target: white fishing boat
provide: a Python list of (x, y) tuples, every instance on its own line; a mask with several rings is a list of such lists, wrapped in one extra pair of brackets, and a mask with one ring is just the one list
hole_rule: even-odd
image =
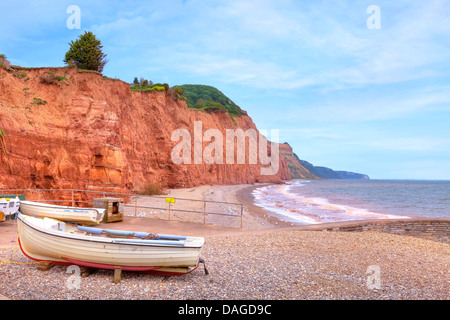
[(91, 208), (87, 208), (64, 206), (54, 205), (29, 201), (20, 201), (20, 212), (27, 215), (31, 216), (40, 217), (46, 217), (64, 221), (82, 224), (98, 224), (103, 220), (105, 209)]
[(19, 209), (20, 204), (20, 200), (17, 196), (16, 198), (0, 198), (0, 222), (4, 222), (5, 221), (13, 218), (18, 211)]
[(114, 269), (118, 267), (126, 271), (138, 271), (169, 275), (187, 274), (199, 266), (201, 249), (204, 243), (204, 237), (194, 237), (156, 234), (129, 231), (113, 230), (89, 227), (85, 227), (48, 218), (39, 218), (25, 215), (18, 213), (18, 234), (20, 248), (25, 255), (33, 260), (62, 265), (75, 265), (103, 269)]

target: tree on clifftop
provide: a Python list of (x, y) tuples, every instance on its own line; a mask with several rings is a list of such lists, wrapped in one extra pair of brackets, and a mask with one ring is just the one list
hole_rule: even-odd
[(72, 65), (76, 66), (80, 69), (91, 70), (97, 71), (101, 73), (103, 70), (104, 65), (109, 61), (105, 59), (107, 55), (102, 52), (103, 47), (100, 42), (92, 32), (87, 31), (82, 35), (80, 35), (78, 40), (69, 42), (70, 47), (69, 51), (66, 53), (64, 61), (67, 65), (71, 66)]

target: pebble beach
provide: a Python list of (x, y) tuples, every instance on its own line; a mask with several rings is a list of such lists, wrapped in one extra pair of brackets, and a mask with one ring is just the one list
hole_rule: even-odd
[[(123, 271), (121, 283), (113, 284), (113, 271), (97, 270), (76, 280), (66, 266), (56, 266), (46, 271), (39, 271), (33, 261), (24, 256), (16, 244), (0, 248), (0, 261), (14, 261), (0, 264), (0, 293), (11, 300), (221, 300), (225, 299), (240, 300), (392, 300), (449, 300), (449, 277), (450, 253), (448, 244), (414, 237), (373, 232), (341, 232), (307, 231), (269, 221), (264, 213), (252, 209), (251, 203), (245, 203), (249, 206), (244, 229), (215, 232), (214, 228), (204, 233), (206, 242), (203, 248), (201, 257), (206, 261), (207, 275), (202, 264), (190, 274), (179, 276), (160, 276)], [(228, 200), (237, 200), (237, 193), (243, 199), (244, 187), (234, 187), (227, 186), (184, 190), (192, 195), (205, 198), (213, 196)], [(181, 191), (171, 194), (179, 196)]]

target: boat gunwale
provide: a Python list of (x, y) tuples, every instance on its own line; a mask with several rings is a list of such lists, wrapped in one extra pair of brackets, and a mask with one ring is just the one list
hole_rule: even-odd
[(87, 208), (68, 206), (62, 206), (53, 204), (43, 203), (31, 201), (27, 201), (23, 200), (24, 201), (20, 201), (20, 204), (31, 206), (39, 206), (39, 207), (55, 209), (65, 210), (70, 209), (68, 210), (73, 210), (88, 211), (96, 211), (97, 213), (101, 213), (101, 211), (105, 211), (105, 209), (99, 208)]

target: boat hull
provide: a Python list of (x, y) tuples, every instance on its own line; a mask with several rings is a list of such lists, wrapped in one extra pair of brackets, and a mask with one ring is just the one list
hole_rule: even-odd
[(19, 198), (16, 197), (15, 199), (9, 198), (0, 198), (0, 222), (10, 219), (19, 211), (20, 202)]
[(35, 261), (45, 261), (62, 265), (69, 265), (73, 264), (90, 267), (105, 269), (113, 269), (120, 266), (124, 270), (158, 273), (185, 274), (198, 266), (203, 239), (202, 237), (188, 245), (178, 245), (156, 244), (144, 242), (140, 243), (135, 243), (119, 242), (111, 238), (73, 234), (56, 230), (49, 230), (43, 227), (36, 218), (19, 214), (18, 230), (20, 247), (24, 254)]
[(31, 216), (42, 217), (46, 217), (70, 222), (83, 224), (90, 225), (94, 225), (100, 223), (103, 219), (105, 209), (85, 208), (69, 207), (46, 204), (29, 201), (21, 201), (20, 206), (20, 211), (24, 214)]

